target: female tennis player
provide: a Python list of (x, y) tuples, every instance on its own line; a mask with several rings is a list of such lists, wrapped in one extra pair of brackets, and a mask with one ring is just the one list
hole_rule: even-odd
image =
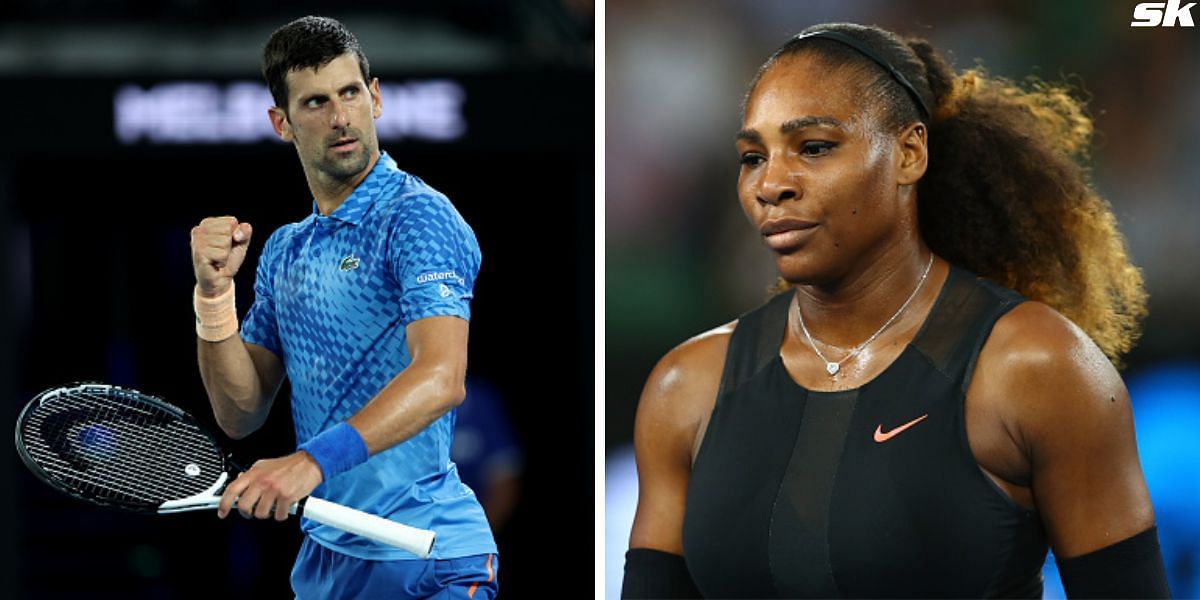
[(741, 318), (685, 342), (665, 356), (650, 375), (639, 405), (635, 438), (640, 487), (622, 597), (1041, 597), (1045, 552), (1054, 549), (1068, 595), (1087, 597), (1165, 597), (1169, 595), (1150, 501), (1137, 455), (1128, 394), (1114, 366), (1137, 339), (1146, 296), (1108, 205), (1091, 187), (1083, 163), (1093, 124), (1065, 90), (1045, 85), (1026, 90), (973, 69), (957, 75), (927, 42), (856, 24), (816, 25), (793, 37), (764, 63), (750, 86), (736, 143), (740, 164), (738, 194), (743, 210), (776, 260), (783, 292)]

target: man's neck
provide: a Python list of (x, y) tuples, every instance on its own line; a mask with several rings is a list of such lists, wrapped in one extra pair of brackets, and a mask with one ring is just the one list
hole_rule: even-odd
[(305, 173), (309, 186), (321, 215), (328, 216), (344, 202), (370, 173), (377, 163), (381, 155), (377, 150), (372, 155), (371, 159), (365, 169), (352, 177), (344, 180), (331, 178), (319, 172), (314, 174)]

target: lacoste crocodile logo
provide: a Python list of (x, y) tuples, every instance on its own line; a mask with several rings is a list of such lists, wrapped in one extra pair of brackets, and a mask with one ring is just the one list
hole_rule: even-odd
[(339, 270), (344, 272), (353, 270), (358, 268), (360, 264), (360, 259), (352, 255), (349, 255), (342, 260), (339, 266)]

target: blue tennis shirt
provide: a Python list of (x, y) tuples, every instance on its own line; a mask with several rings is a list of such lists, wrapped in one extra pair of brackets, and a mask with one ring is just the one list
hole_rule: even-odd
[[(242, 340), (267, 348), (282, 359), (292, 388), (292, 413), (298, 442), (304, 442), (355, 414), (410, 363), (405, 327), (418, 319), (449, 315), (469, 320), (469, 302), (482, 257), (473, 232), (446, 197), (412, 175), (400, 170), (385, 152), (365, 179), (328, 217), (316, 211), (302, 221), (278, 228), (267, 241), (257, 267), (254, 302), (241, 326)], [(414, 437), (319, 485), (312, 495), (410, 525), (436, 531), (433, 558), (448, 558), (497, 552), (485, 515), (473, 492), (463, 484), (449, 455), (455, 421), (453, 409)], [(301, 528), (317, 542), (341, 553), (365, 559), (414, 559), (412, 554), (302, 518)]]

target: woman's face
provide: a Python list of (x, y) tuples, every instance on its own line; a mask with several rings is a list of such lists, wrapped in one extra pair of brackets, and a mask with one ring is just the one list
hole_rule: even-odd
[(898, 223), (915, 219), (915, 211), (906, 216), (897, 191), (897, 140), (894, 134), (880, 133), (872, 104), (863, 98), (863, 85), (852, 76), (850, 69), (831, 70), (807, 55), (792, 55), (780, 59), (761, 76), (748, 98), (741, 130), (736, 141), (740, 165), (738, 192), (743, 209), (773, 254), (782, 277), (792, 283), (819, 283), (836, 281), (886, 248)]

